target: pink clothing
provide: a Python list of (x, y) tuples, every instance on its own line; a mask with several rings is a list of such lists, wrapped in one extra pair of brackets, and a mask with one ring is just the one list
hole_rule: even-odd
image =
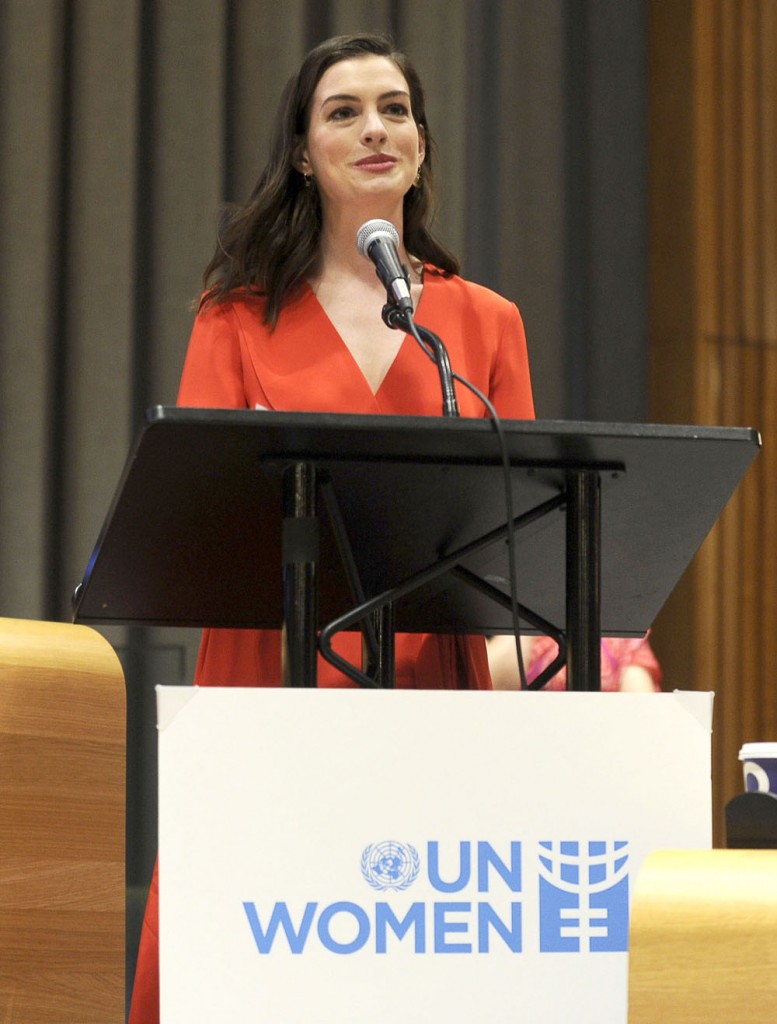
[[(646, 636), (642, 638), (603, 638), (601, 649), (601, 691), (618, 691), (621, 687), (621, 678), (624, 670), (633, 665), (643, 667), (652, 677), (655, 689), (659, 691), (662, 675), (660, 667)], [(546, 636), (534, 637), (531, 653), (526, 666), (527, 682), (531, 682), (554, 660), (558, 653), (558, 646), (554, 640)], [(543, 689), (550, 690), (566, 690), (566, 666), (562, 668)]]

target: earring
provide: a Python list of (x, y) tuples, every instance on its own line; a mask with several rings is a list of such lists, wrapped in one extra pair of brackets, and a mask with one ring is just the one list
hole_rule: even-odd
[(312, 184), (313, 176), (312, 172), (308, 172), (303, 174), (304, 183), (304, 187), (308, 190), (312, 188)]
[(422, 164), (419, 164), (416, 176), (413, 183), (413, 187), (417, 189), (421, 187), (422, 183)]

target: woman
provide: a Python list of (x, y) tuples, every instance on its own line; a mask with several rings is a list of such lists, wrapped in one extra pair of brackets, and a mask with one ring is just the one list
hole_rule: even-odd
[[(434, 237), (428, 227), (433, 197), (433, 148), (419, 76), (383, 36), (364, 35), (335, 37), (312, 50), (287, 86), (278, 113), (270, 158), (248, 204), (231, 212), (205, 275), (205, 291), (192, 333), (179, 394), (180, 406), (387, 414), (440, 415), (441, 401), (438, 372), (412, 339), (385, 326), (380, 315), (387, 295), (371, 264), (356, 250), (356, 234), (363, 222), (377, 217), (394, 223), (400, 236), (399, 256), (410, 272), (410, 287), (418, 321), (444, 338), (454, 370), (486, 394), (502, 417), (534, 417), (525, 339), (520, 314), (512, 303), (457, 276), (458, 262)], [(401, 687), (486, 689), (491, 686), (484, 638), (400, 635), (396, 639), (396, 683)], [(195, 678), (198, 685), (280, 685), (281, 643), (277, 632), (218, 629), (204, 632)], [(157, 894), (155, 878), (146, 911), (131, 1017), (132, 1024), (148, 1024), (159, 1016), (156, 936)], [(343, 634), (334, 646), (346, 659), (359, 664), (361, 644), (359, 634)], [(347, 678), (319, 658), (319, 686), (351, 686)], [(460, 388), (457, 396), (462, 415), (482, 417), (486, 412), (474, 395)]]

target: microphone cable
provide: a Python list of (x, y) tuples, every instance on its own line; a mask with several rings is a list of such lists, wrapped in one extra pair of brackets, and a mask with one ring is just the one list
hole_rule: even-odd
[[(511, 471), (508, 448), (501, 420), (492, 402), (475, 385), (451, 369), (447, 350), (439, 336), (427, 328), (416, 324), (411, 313), (402, 310), (389, 301), (383, 308), (383, 321), (393, 329), (405, 328), (413, 337), (427, 356), (439, 366), (441, 379), (446, 373), (449, 383), (454, 380), (472, 392), (485, 407), (494, 426), (498, 441), (502, 469), (508, 527), (507, 535), (510, 605), (521, 689), (531, 688), (527, 682), (523, 654), (520, 642), (520, 617), (517, 593), (517, 563), (515, 539), (512, 524), (515, 518), (512, 492)], [(443, 355), (445, 370), (438, 361), (438, 352)], [(448, 415), (459, 415), (457, 405), (456, 412)], [(453, 404), (457, 402), (453, 393)], [(449, 390), (454, 391), (451, 382)], [(444, 393), (444, 406), (447, 399)]]
[(409, 270), (399, 259), (398, 250), (400, 239), (396, 227), (389, 221), (374, 219), (363, 223), (357, 232), (356, 245), (360, 254), (374, 263), (377, 275), (387, 289), (387, 301), (382, 310), (383, 322), (392, 329), (404, 329), (413, 336), (424, 352), (437, 366), (441, 381), (444, 416), (458, 417), (459, 413), (453, 381), (457, 381), (472, 392), (484, 405), (494, 425), (499, 445), (505, 489), (505, 506), (508, 519), (507, 544), (508, 548), (510, 604), (521, 689), (527, 689), (525, 669), (520, 640), (520, 618), (517, 594), (517, 564), (513, 526), (514, 516), (509, 455), (505, 436), (499, 416), (490, 400), (474, 384), (452, 371), (446, 347), (438, 335), (414, 322)]

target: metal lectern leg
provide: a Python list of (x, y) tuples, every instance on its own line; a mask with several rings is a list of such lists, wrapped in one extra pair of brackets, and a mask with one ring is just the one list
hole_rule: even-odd
[(282, 574), (283, 578), (284, 650), (283, 685), (313, 687), (317, 686), (317, 651), (316, 636), (318, 621), (317, 567), (319, 556), (319, 524), (316, 512), (316, 470), (311, 464), (299, 462), (286, 467), (283, 476)]
[(364, 673), (374, 679), (377, 688), (393, 688), (395, 684), (395, 622), (394, 607), (391, 602), (368, 614), (375, 638), (375, 653), (371, 653), (369, 644), (363, 643)]
[(567, 479), (566, 589), (567, 609), (567, 689), (581, 691), (596, 691), (601, 689), (601, 589), (600, 585), (601, 569), (601, 495), (599, 474), (595, 471), (582, 470), (570, 472)]

